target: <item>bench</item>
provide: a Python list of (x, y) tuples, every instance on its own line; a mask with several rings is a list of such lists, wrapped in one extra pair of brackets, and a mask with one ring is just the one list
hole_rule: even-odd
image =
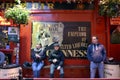
[[(65, 75), (63, 75), (67, 78), (71, 78), (69, 77), (73, 78), (76, 78), (85, 77), (89, 78), (89, 71), (90, 73), (89, 69), (89, 65), (65, 65), (64, 67), (64, 71)], [(50, 65), (46, 65), (42, 68), (44, 69), (41, 69), (41, 73), (40, 76), (44, 78), (49, 78), (49, 73)], [(32, 68), (30, 67), (23, 67), (23, 74), (24, 76), (23, 77), (29, 78), (33, 77), (32, 72)], [(59, 77), (59, 72), (57, 69), (55, 72), (55, 77)]]

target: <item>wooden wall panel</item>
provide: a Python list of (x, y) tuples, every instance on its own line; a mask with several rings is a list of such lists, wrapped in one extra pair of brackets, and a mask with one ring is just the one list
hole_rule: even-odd
[(114, 61), (120, 62), (120, 44), (111, 44), (110, 47), (110, 53), (109, 57), (112, 57), (116, 60)]
[(19, 53), (20, 58), (19, 61), (20, 59), (20, 64), (22, 64), (26, 61), (31, 61), (30, 55), (31, 43), (31, 21), (29, 24), (25, 26), (26, 25), (21, 25), (20, 30), (20, 55)]

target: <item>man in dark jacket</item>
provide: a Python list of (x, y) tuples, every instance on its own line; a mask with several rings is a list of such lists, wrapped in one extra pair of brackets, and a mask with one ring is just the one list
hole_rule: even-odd
[(99, 43), (98, 42), (98, 38), (95, 36), (93, 36), (92, 39), (92, 45), (91, 43), (88, 47), (87, 54), (87, 56), (90, 61), (90, 73), (91, 71), (90, 75), (91, 73), (90, 77), (93, 78), (94, 78), (96, 73), (96, 69), (98, 68), (99, 73), (99, 77), (102, 78), (104, 77), (104, 62), (106, 58), (106, 51), (103, 45)]
[(57, 43), (55, 44), (54, 45), (54, 49), (49, 55), (49, 62), (51, 63), (50, 70), (50, 77), (53, 78), (54, 77), (54, 73), (55, 69), (60, 70), (60, 77), (63, 78), (64, 76), (63, 64), (64, 62), (64, 55), (62, 51), (61, 52), (60, 47), (58, 43)]
[(43, 61), (45, 57), (45, 55), (43, 51), (42, 46), (41, 44), (37, 44), (36, 46), (37, 47), (33, 49), (31, 57), (32, 57), (33, 63), (32, 61), (32, 66), (33, 74), (34, 78), (39, 78), (41, 68), (43, 67), (44, 63), (44, 61)]

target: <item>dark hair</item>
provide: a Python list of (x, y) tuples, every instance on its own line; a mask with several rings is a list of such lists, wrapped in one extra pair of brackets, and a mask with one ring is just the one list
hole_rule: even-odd
[(40, 43), (36, 44), (39, 45), (42, 47), (42, 44)]
[(54, 48), (55, 46), (59, 47), (59, 45), (60, 44), (56, 43), (54, 44)]

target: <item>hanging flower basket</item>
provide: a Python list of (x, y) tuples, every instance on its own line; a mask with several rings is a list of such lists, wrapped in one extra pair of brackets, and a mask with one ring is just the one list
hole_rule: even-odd
[(29, 14), (30, 12), (20, 4), (20, 0), (16, 0), (16, 2), (17, 4), (12, 8), (7, 9), (5, 12), (5, 16), (9, 21), (10, 19), (13, 20), (13, 23), (18, 24), (27, 24), (28, 22)]
[(111, 17), (115, 17), (119, 16), (120, 10), (120, 0), (100, 0), (99, 3), (99, 14), (102, 16), (106, 16), (104, 15)]

